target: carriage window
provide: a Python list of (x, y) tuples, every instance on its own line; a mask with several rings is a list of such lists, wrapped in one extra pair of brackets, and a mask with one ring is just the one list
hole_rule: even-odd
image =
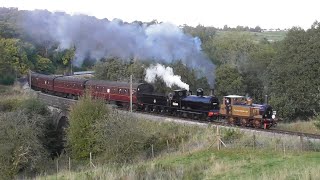
[(118, 91), (119, 94), (122, 94), (122, 90), (121, 87)]
[(107, 89), (107, 93), (110, 93), (110, 89)]
[(128, 94), (128, 90), (126, 89), (125, 88), (123, 94)]

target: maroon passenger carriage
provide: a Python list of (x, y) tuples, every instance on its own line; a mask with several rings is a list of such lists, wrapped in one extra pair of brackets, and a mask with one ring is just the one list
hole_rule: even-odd
[[(124, 82), (105, 81), (101, 80), (90, 80), (85, 83), (86, 87), (86, 89), (90, 90), (91, 94), (93, 97), (106, 100), (108, 103), (115, 104), (119, 106), (129, 107), (130, 99), (130, 83)], [(132, 86), (132, 102), (134, 106), (138, 103), (137, 98), (137, 94), (146, 93), (150, 93), (154, 90), (152, 85), (144, 83), (133, 83)]]
[[(89, 80), (76, 78), (69, 76), (46, 75), (33, 73), (31, 75), (31, 85), (32, 89), (59, 96), (74, 99), (78, 99), (78, 97), (83, 95), (86, 91), (90, 91), (92, 97), (105, 100), (106, 102), (120, 106), (129, 106), (130, 100), (130, 83), (124, 82), (107, 81), (99, 80)], [(133, 93), (132, 98), (133, 104), (134, 106), (138, 104), (137, 97), (138, 94), (147, 93), (152, 93), (154, 89), (152, 85), (144, 83), (132, 83), (132, 89)]]
[(83, 95), (85, 92), (85, 83), (89, 80), (84, 79), (74, 78), (66, 76), (62, 76), (54, 79), (54, 84), (53, 88), (54, 94), (61, 96), (70, 98), (74, 99), (78, 99), (78, 97)]
[(53, 92), (54, 80), (56, 78), (60, 76), (48, 75), (41, 74), (33, 73), (32, 73), (30, 80), (31, 80), (31, 87), (32, 89), (44, 92)]

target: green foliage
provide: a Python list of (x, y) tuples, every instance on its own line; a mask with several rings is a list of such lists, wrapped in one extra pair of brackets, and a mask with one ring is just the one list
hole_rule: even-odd
[(42, 57), (38, 55), (37, 56), (36, 61), (37, 59), (37, 61), (35, 65), (35, 70), (38, 72), (46, 74), (51, 73), (55, 72), (54, 71), (54, 68), (52, 62), (53, 61), (51, 61), (47, 58)]
[(205, 45), (204, 49), (209, 51), (208, 52), (209, 57), (210, 57), (215, 60), (216, 64), (229, 64), (235, 66), (240, 66), (248, 61), (250, 52), (256, 51), (257, 47), (257, 43), (255, 43), (252, 36), (246, 33), (240, 32), (226, 32), (211, 39), (211, 42)]
[(24, 110), (27, 114), (36, 114), (44, 116), (48, 116), (50, 113), (48, 108), (47, 107), (47, 106), (37, 99), (27, 99), (23, 101), (22, 102), (20, 108)]
[(314, 124), (320, 131), (320, 115), (318, 115), (314, 118), (315, 122)]
[(294, 28), (289, 31), (286, 38), (280, 43), (277, 55), (270, 65), (269, 70), (270, 72), (268, 77), (271, 96), (270, 103), (274, 105), (277, 110), (278, 108), (279, 115), (287, 120), (291, 120), (297, 118), (306, 119), (311, 116), (320, 111), (320, 97), (317, 95), (320, 93), (319, 88), (320, 81), (319, 77), (320, 71), (320, 60), (319, 62), (320, 53), (314, 49), (319, 49), (320, 33), (320, 29), (319, 24), (315, 23), (313, 27), (306, 31), (299, 28)]
[(216, 69), (216, 83), (215, 90), (216, 88), (216, 93), (218, 96), (222, 96), (226, 95), (233, 94), (243, 95), (245, 92), (245, 86), (243, 78), (236, 68), (231, 66), (232, 65), (223, 65)]
[(100, 62), (95, 65), (95, 77), (98, 79), (109, 80), (114, 81), (129, 80), (129, 71), (128, 71), (126, 63), (118, 59), (109, 59), (104, 62)]
[(3, 99), (5, 100), (1, 100), (0, 103), (0, 112), (8, 112), (12, 111), (17, 110), (20, 105), (20, 101), (17, 99)]
[(24, 172), (27, 174), (35, 171), (40, 168), (42, 162), (47, 156), (46, 152), (39, 137), (42, 137), (44, 132), (43, 133), (45, 119), (41, 116), (36, 114), (29, 116), (23, 111), (18, 111), (14, 112), (9, 112), (0, 114), (0, 129), (1, 127), (0, 136), (0, 145), (1, 143), (0, 152), (0, 173), (3, 179), (10, 179), (14, 177), (18, 172)]
[(223, 134), (223, 138), (222, 136), (223, 141), (228, 142), (232, 142), (232, 141), (240, 139), (243, 135), (244, 134), (239, 131), (240, 130), (230, 129), (226, 129)]
[(87, 95), (82, 98), (79, 101), (76, 105), (72, 107), (70, 112), (69, 127), (67, 131), (67, 143), (73, 157), (77, 159), (80, 159), (88, 157), (91, 151), (93, 154), (100, 153), (102, 144), (99, 143), (99, 139), (101, 133), (96, 126), (99, 122), (103, 121), (103, 117), (109, 112), (102, 101), (92, 100), (90, 96)]
[(13, 85), (15, 80), (15, 76), (14, 76), (12, 72), (12, 74), (10, 73), (6, 74), (0, 74), (0, 84), (5, 85)]

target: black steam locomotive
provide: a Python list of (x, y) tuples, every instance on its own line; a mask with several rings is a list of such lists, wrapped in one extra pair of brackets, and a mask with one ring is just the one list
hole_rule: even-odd
[(219, 115), (219, 101), (217, 97), (213, 96), (203, 96), (203, 89), (199, 88), (196, 95), (192, 95), (191, 93), (186, 90), (175, 90), (173, 93), (169, 93), (167, 96), (162, 94), (157, 94), (152, 92), (146, 93), (141, 93), (137, 95), (138, 103), (139, 101), (138, 108), (139, 110), (150, 111), (161, 113), (167, 113), (179, 116), (194, 118), (201, 119), (213, 119)]

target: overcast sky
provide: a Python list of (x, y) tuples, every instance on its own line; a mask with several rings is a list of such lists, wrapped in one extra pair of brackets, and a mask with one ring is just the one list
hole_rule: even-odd
[(170, 22), (177, 25), (181, 25), (186, 24), (194, 26), (201, 24), (207, 26), (223, 27), (225, 25), (232, 27), (239, 25), (253, 27), (258, 25), (264, 28), (290, 28), (293, 26), (299, 26), (303, 28), (309, 28), (315, 20), (320, 20), (319, 0), (253, 0), (103, 0), (13, 0), (0, 0), (0, 6), (7, 7), (16, 7), (29, 10), (38, 9), (46, 9), (50, 11), (64, 11), (71, 14), (76, 13), (81, 13), (95, 16), (98, 18), (107, 18), (110, 20), (117, 18), (130, 22), (135, 20), (146, 21), (150, 21), (154, 19), (165, 22)]

